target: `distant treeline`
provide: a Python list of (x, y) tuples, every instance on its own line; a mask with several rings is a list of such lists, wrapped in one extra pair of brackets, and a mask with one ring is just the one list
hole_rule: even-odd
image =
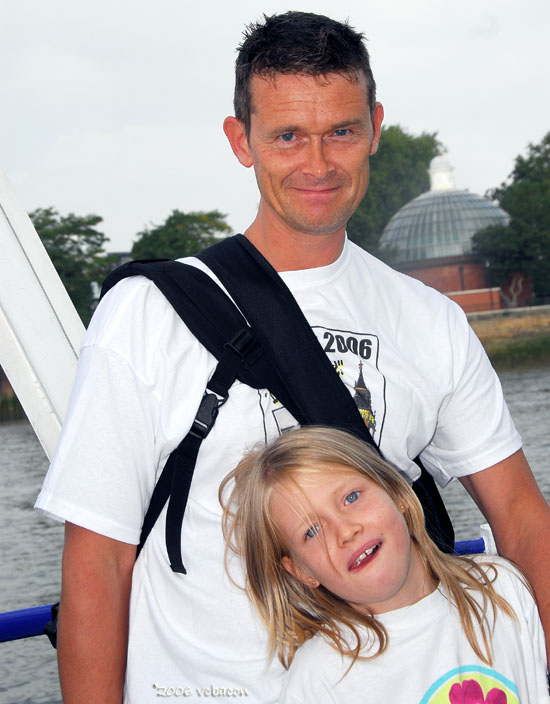
[(9, 396), (3, 393), (0, 397), (0, 422), (20, 420), (27, 418), (20, 403), (16, 396)]

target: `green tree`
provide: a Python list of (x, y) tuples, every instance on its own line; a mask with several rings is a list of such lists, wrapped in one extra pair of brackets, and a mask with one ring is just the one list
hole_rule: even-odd
[(502, 285), (511, 274), (518, 271), (531, 278), (536, 294), (541, 297), (550, 295), (550, 131), (539, 144), (529, 144), (526, 157), (519, 155), (516, 159), (514, 168), (508, 180), (499, 187), (488, 193), (489, 197), (498, 201), (500, 205), (511, 217), (509, 226), (491, 226), (480, 231), (473, 238), (474, 251), (486, 260), (490, 267), (492, 285)]
[(411, 200), (429, 189), (429, 180), (428, 169), (430, 161), (441, 151), (441, 145), (435, 134), (423, 133), (417, 136), (411, 135), (399, 126), (393, 125), (388, 127), (383, 127), (378, 151), (370, 159), (371, 168), (370, 181), (367, 193), (354, 214), (348, 223), (347, 230), (350, 239), (373, 254), (385, 256), (378, 248), (380, 236), (390, 219), (400, 208)]
[(225, 216), (216, 210), (205, 212), (196, 212), (184, 213), (178, 210), (174, 210), (162, 225), (147, 228), (138, 234), (131, 251), (132, 259), (172, 258), (179, 258), (192, 255), (217, 241), (220, 234), (230, 234), (231, 230), (229, 226), (225, 221)]
[(96, 304), (96, 284), (100, 283), (112, 267), (112, 258), (106, 255), (104, 245), (109, 239), (96, 228), (102, 221), (101, 216), (93, 215), (79, 216), (72, 213), (62, 217), (53, 207), (37, 209), (30, 213), (30, 217), (44, 245), (84, 324), (88, 324)]

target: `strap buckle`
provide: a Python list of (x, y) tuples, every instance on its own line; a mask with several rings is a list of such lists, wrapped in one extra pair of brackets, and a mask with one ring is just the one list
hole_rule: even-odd
[(190, 434), (203, 440), (206, 438), (213, 426), (220, 408), (227, 399), (227, 397), (220, 397), (207, 389), (203, 396), (189, 433)]

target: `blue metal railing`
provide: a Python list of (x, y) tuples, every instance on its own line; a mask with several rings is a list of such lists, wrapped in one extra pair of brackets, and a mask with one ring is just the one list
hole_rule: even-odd
[(44, 634), (44, 626), (52, 617), (51, 609), (53, 604), (45, 605), (0, 613), (0, 642), (10, 641), (25, 638), (42, 635)]
[(455, 542), (454, 550), (454, 554), (458, 555), (481, 554), (487, 552), (487, 546), (484, 537), (479, 537), (481, 538), (471, 540), (459, 541)]

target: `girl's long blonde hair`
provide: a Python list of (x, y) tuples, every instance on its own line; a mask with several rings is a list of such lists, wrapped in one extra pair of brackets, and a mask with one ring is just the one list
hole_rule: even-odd
[(239, 555), (244, 563), (246, 579), (245, 588), (269, 634), (270, 654), (276, 651), (283, 666), (287, 668), (292, 661), (297, 648), (316, 633), (322, 633), (338, 651), (355, 659), (365, 657), (360, 654), (366, 638), (360, 636), (357, 626), (365, 627), (370, 635), (370, 644), (378, 644), (378, 648), (369, 649), (369, 658), (381, 654), (388, 646), (388, 636), (382, 624), (373, 616), (361, 613), (322, 586), (315, 589), (306, 586), (283, 567), (280, 559), (288, 553), (269, 508), (272, 490), (285, 477), (314, 472), (337, 465), (353, 469), (382, 487), (396, 504), (404, 509), (404, 516), (412, 541), (416, 545), (427, 576), (439, 583), (439, 588), (457, 609), (463, 629), (474, 652), (487, 664), (491, 664), (491, 635), (498, 608), (513, 619), (514, 612), (506, 601), (492, 588), (497, 569), (491, 564), (476, 563), (472, 559), (445, 554), (438, 549), (426, 532), (422, 507), (414, 492), (398, 471), (380, 457), (364, 442), (346, 432), (330, 428), (310, 426), (283, 434), (271, 444), (248, 454), (222, 482), (219, 494), (224, 511), (223, 529), (226, 542), (226, 564), (229, 550)]

